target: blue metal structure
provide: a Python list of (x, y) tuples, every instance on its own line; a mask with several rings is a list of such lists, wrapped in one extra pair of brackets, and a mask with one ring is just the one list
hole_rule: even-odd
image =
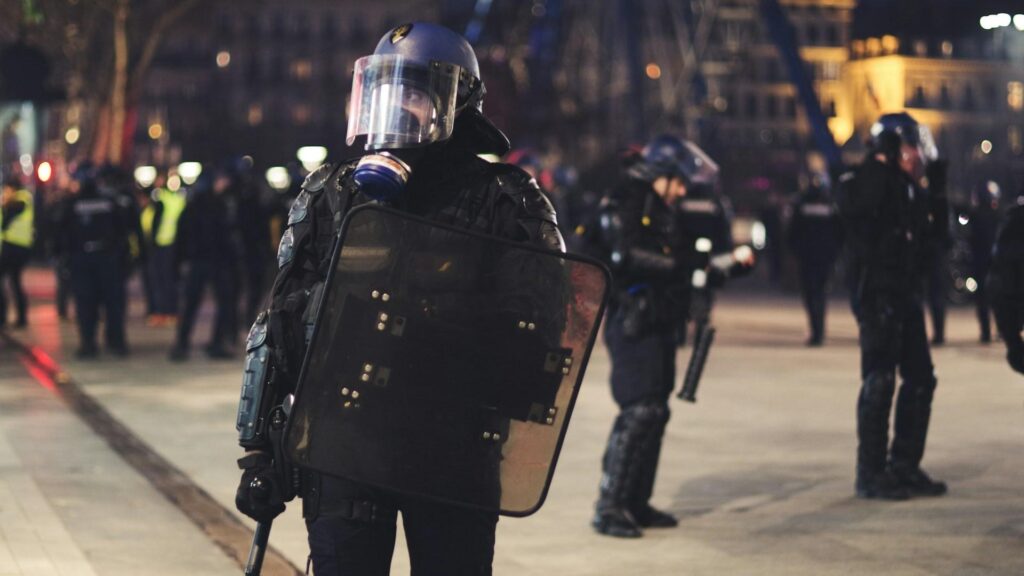
[(827, 120), (813, 86), (812, 79), (800, 55), (795, 31), (778, 0), (760, 0), (760, 10), (765, 24), (776, 46), (785, 65), (791, 81), (797, 89), (799, 101), (804, 109), (812, 129), (812, 133), (818, 148), (825, 157), (831, 172), (836, 175), (842, 171), (842, 161), (839, 147), (828, 127)]

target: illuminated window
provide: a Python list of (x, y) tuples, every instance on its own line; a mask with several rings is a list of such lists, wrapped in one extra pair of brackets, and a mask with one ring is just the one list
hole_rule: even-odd
[(1007, 101), (1011, 110), (1018, 111), (1024, 110), (1024, 83), (1016, 81), (1007, 83)]
[(248, 124), (255, 127), (263, 122), (263, 108), (261, 104), (254, 103), (249, 106), (247, 117)]
[(952, 57), (954, 48), (953, 43), (949, 41), (942, 41), (941, 47), (942, 55), (947, 58)]
[(1024, 138), (1022, 138), (1021, 126), (1010, 126), (1007, 133), (1009, 146), (1013, 154), (1017, 154), (1018, 155), (1024, 152)]
[(301, 104), (294, 107), (292, 111), (293, 120), (297, 123), (302, 124), (306, 124), (310, 122), (312, 114), (311, 109), (308, 105)]
[(300, 59), (292, 62), (291, 69), (291, 73), (293, 77), (299, 80), (308, 80), (312, 75), (312, 69), (313, 71), (312, 63), (306, 59)]

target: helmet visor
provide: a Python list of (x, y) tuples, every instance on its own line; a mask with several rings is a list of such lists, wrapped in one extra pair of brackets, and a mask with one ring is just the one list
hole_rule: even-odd
[(680, 163), (680, 168), (686, 180), (692, 185), (711, 185), (716, 183), (720, 169), (716, 162), (709, 157), (701, 148), (692, 142), (686, 140), (684, 143), (688, 153)]
[(358, 136), (366, 136), (366, 149), (414, 147), (444, 140), (451, 136), (454, 124), (460, 67), (451, 64), (436, 62), (425, 64), (412, 62), (400, 55), (371, 55), (356, 60), (348, 122), (347, 143), (352, 146)]

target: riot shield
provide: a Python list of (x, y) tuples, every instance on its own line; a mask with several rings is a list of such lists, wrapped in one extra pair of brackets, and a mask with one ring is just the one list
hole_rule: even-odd
[(286, 448), (294, 464), (390, 491), (515, 516), (530, 515), (543, 503), (605, 305), (609, 282), (608, 271), (597, 262), (445, 226), (374, 205), (354, 209), (343, 224), (289, 419)]

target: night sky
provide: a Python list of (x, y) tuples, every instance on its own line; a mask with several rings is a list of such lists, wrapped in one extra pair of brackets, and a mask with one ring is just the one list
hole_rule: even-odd
[(941, 36), (953, 38), (980, 31), (979, 20), (983, 15), (1005, 12), (1011, 14), (1024, 13), (1024, 0), (860, 0), (856, 9), (853, 33), (856, 38), (886, 34), (898, 34), (902, 36)]

